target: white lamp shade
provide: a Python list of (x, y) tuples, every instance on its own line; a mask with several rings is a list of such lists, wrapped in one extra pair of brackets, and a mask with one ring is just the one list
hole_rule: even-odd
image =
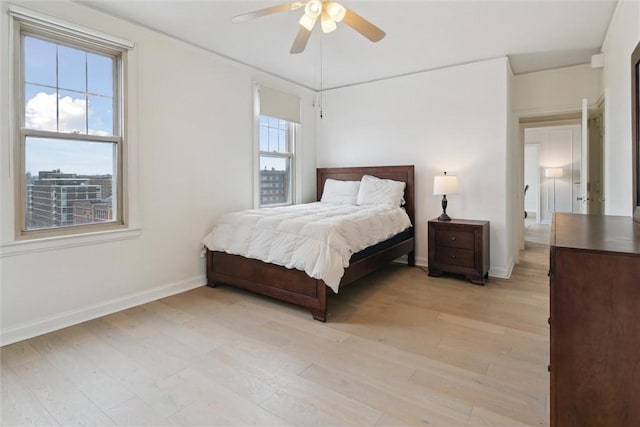
[(335, 21), (325, 12), (323, 11), (321, 15), (321, 26), (324, 33), (329, 33), (336, 30), (337, 26)]
[(307, 13), (303, 14), (299, 21), (299, 24), (306, 28), (308, 31), (312, 31), (314, 27), (317, 20), (317, 17), (313, 17), (308, 15), (306, 14)]
[(323, 7), (322, 3), (318, 0), (311, 0), (306, 4), (305, 9), (305, 14), (310, 17), (313, 18), (317, 18), (321, 13), (323, 9)]
[(446, 175), (442, 176), (434, 176), (434, 186), (433, 195), (443, 195), (456, 194), (458, 190), (458, 184), (457, 177), (452, 175)]
[(555, 178), (562, 177), (563, 175), (563, 168), (546, 168), (545, 171), (545, 177), (551, 178)]
[(341, 22), (344, 17), (346, 13), (346, 9), (338, 3), (333, 2), (325, 3), (325, 9), (329, 16), (336, 22)]

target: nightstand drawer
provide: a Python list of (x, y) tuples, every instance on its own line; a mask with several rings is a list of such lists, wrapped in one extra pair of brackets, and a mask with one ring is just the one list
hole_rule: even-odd
[(474, 268), (474, 252), (473, 250), (444, 247), (439, 247), (436, 256), (436, 261), (438, 264), (454, 266)]
[(443, 247), (459, 248), (473, 250), (474, 248), (474, 231), (444, 230), (438, 230), (436, 236), (436, 245)]

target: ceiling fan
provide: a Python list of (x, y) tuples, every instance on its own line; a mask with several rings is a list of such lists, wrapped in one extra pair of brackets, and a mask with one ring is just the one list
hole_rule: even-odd
[(299, 22), (300, 27), (289, 53), (295, 54), (303, 52), (306, 46), (316, 22), (320, 18), (322, 30), (325, 34), (335, 30), (338, 22), (343, 22), (368, 39), (373, 42), (377, 42), (384, 38), (386, 33), (370, 22), (359, 15), (336, 2), (328, 0), (310, 0), (306, 2), (296, 1), (258, 10), (233, 17), (232, 22), (242, 22), (280, 12), (297, 10), (304, 7), (304, 13)]

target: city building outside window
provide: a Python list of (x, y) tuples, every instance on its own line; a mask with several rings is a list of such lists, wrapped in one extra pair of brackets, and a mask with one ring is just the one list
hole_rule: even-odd
[(18, 236), (32, 237), (85, 232), (124, 225), (123, 180), (124, 127), (122, 109), (124, 93), (123, 74), (126, 49), (90, 36), (83, 37), (78, 34), (17, 19), (16, 26), (19, 46), (16, 57), (16, 77), (15, 92), (18, 96), (17, 116), (20, 124), (16, 134), (19, 139), (18, 173), (17, 191), (21, 202), (16, 210), (19, 224)]
[(264, 115), (259, 115), (259, 196), (260, 206), (263, 207), (292, 204), (294, 199), (292, 195), (294, 176), (293, 172), (294, 166), (294, 145), (296, 123)]

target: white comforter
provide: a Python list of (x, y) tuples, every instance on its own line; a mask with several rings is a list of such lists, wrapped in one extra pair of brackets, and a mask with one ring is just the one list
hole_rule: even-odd
[(410, 220), (404, 209), (385, 206), (369, 206), (337, 205), (318, 202), (291, 206), (240, 211), (223, 215), (202, 242), (210, 250), (221, 251), (304, 271), (311, 277), (323, 280), (334, 292), (338, 292), (339, 283), (352, 254), (387, 239), (411, 226)]

